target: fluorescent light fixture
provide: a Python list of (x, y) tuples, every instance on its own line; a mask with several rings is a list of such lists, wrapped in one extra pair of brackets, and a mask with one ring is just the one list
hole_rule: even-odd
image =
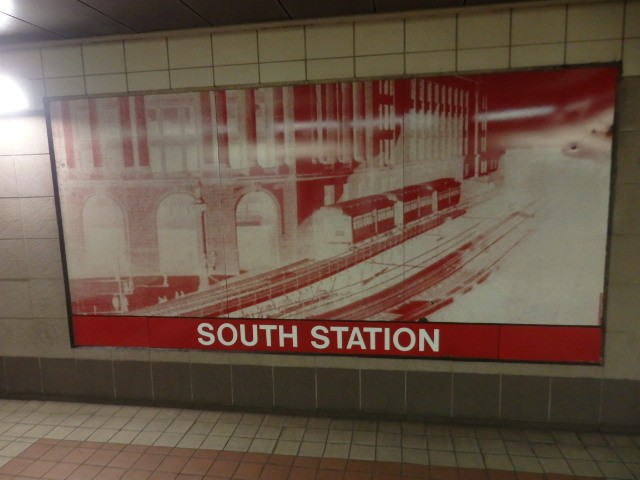
[(522, 120), (546, 116), (553, 114), (557, 109), (553, 106), (543, 106), (539, 107), (533, 107), (517, 109), (512, 109), (490, 112), (478, 115), (478, 121), (486, 120), (492, 122), (499, 121)]
[(0, 29), (3, 29), (9, 24), (10, 20), (14, 20), (10, 17), (13, 15), (15, 9), (13, 0), (0, 0)]
[(0, 114), (4, 114), (17, 112), (25, 110), (29, 107), (29, 103), (26, 94), (15, 80), (5, 75), (0, 75)]

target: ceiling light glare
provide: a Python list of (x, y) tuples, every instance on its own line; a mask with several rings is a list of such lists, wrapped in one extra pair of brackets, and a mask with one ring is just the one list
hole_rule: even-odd
[(0, 0), (0, 29), (4, 29), (8, 25), (11, 20), (13, 20), (11, 16), (14, 14), (14, 0)]
[(17, 112), (25, 110), (29, 107), (28, 99), (25, 93), (18, 83), (13, 79), (4, 75), (0, 75), (0, 114), (4, 114)]

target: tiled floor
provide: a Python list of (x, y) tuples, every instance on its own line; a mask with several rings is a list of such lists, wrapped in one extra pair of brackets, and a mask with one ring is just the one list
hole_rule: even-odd
[(401, 422), (315, 418), (142, 407), (32, 401), (0, 400), (0, 480), (13, 479), (83, 480), (208, 479), (350, 479), (387, 480), (403, 478), (420, 479), (566, 479), (589, 478), (624, 479), (640, 478), (640, 436), (492, 428), (478, 428)]

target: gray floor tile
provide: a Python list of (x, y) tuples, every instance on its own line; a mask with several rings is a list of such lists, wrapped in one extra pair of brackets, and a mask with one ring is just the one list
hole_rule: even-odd
[(529, 444), (525, 442), (505, 441), (506, 448), (509, 455), (526, 456), (534, 456), (534, 453)]
[(634, 476), (628, 468), (624, 464), (611, 462), (596, 462), (599, 468), (608, 480), (633, 480)]
[(407, 434), (402, 436), (402, 448), (420, 449), (427, 450), (427, 438), (423, 435)]
[(327, 443), (351, 443), (352, 436), (352, 432), (347, 430), (329, 430), (327, 438)]
[(327, 458), (333, 458), (348, 459), (350, 451), (350, 443), (326, 443), (324, 451), (323, 456)]
[(558, 447), (565, 458), (570, 459), (576, 459), (589, 460), (591, 456), (586, 448), (580, 445), (559, 445)]
[(514, 470), (524, 472), (541, 473), (543, 472), (542, 467), (539, 462), (537, 458), (530, 456), (524, 456), (510, 455), (510, 458), (514, 466)]
[(556, 445), (544, 443), (532, 443), (531, 447), (535, 455), (535, 456), (545, 458), (565, 458), (559, 449)]
[(406, 448), (402, 448), (402, 459), (403, 463), (417, 464), (424, 465), (429, 465), (429, 456), (427, 450), (420, 449)]
[(501, 470), (506, 470), (513, 471), (513, 465), (509, 456), (502, 454), (485, 454), (483, 455), (486, 468)]
[(297, 455), (300, 447), (300, 442), (296, 441), (282, 440), (278, 440), (273, 453), (281, 455)]
[(375, 446), (359, 445), (352, 445), (350, 451), (349, 458), (356, 460), (367, 460), (371, 461), (375, 460)]
[(352, 435), (352, 444), (364, 445), (375, 446), (377, 437), (376, 433), (372, 432), (368, 432), (354, 431)]
[(400, 447), (380, 446), (376, 446), (376, 461), (397, 462), (402, 462), (402, 450)]
[(440, 451), (446, 451), (453, 452), (453, 440), (449, 437), (434, 437), (428, 436), (427, 441), (429, 450)]
[(604, 435), (599, 433), (585, 432), (581, 432), (577, 434), (583, 445), (590, 446), (608, 446), (607, 440)]
[(247, 452), (251, 444), (252, 440), (251, 438), (239, 437), (232, 436), (228, 441), (224, 448), (227, 450), (241, 452)]
[(445, 466), (456, 466), (456, 459), (455, 454), (451, 451), (435, 451), (429, 450), (429, 459), (430, 465)]
[(316, 457), (320, 457), (324, 454), (325, 443), (315, 442), (310, 442), (304, 441), (300, 443), (300, 448), (297, 455), (303, 456)]
[(454, 437), (454, 450), (457, 452), (481, 452), (477, 441), (473, 438), (466, 438)]
[(497, 439), (484, 439), (480, 438), (482, 439), (478, 439), (478, 442), (481, 452), (487, 454), (487, 453), (494, 454), (506, 454), (507, 452), (506, 447), (503, 440)]
[(305, 442), (311, 442), (322, 443), (326, 442), (328, 434), (328, 429), (324, 429), (306, 428), (302, 440)]
[(285, 440), (290, 440), (301, 441), (303, 438), (305, 433), (305, 429), (301, 427), (284, 427), (281, 433), (279, 438)]
[(595, 462), (590, 460), (579, 460), (569, 459), (567, 461), (572, 471), (575, 475), (597, 477), (602, 475), (602, 473)]
[(571, 470), (567, 461), (563, 459), (553, 458), (538, 458), (544, 472), (546, 473), (565, 474), (572, 474)]
[(274, 439), (268, 439), (254, 438), (251, 443), (248, 450), (250, 452), (260, 453), (264, 453), (268, 454), (272, 453), (276, 445), (277, 441)]
[(220, 436), (212, 435), (207, 437), (206, 437), (201, 446), (201, 448), (218, 450), (223, 449), (229, 440), (230, 436)]
[(599, 461), (615, 462), (620, 460), (614, 449), (608, 446), (604, 447), (598, 446), (590, 446), (586, 447), (586, 448), (592, 459)]
[(386, 447), (401, 447), (401, 442), (402, 436), (398, 433), (394, 433), (378, 432), (376, 440), (376, 445)]
[(526, 430), (525, 434), (528, 440), (533, 443), (555, 443), (555, 438), (547, 432), (535, 430)]
[(456, 452), (455, 455), (458, 467), (465, 468), (477, 468), (481, 469), (485, 467), (482, 455), (480, 453)]
[(278, 426), (261, 426), (256, 433), (256, 438), (273, 439), (278, 439), (282, 431), (282, 428)]

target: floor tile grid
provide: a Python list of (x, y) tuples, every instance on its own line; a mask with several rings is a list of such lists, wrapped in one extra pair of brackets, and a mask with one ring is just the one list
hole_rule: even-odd
[(531, 431), (512, 429), (475, 428), (364, 420), (343, 420), (157, 408), (44, 402), (2, 401), (0, 405), (0, 464), (5, 463), (26, 448), (38, 438), (79, 441), (105, 442), (165, 447), (197, 448), (268, 454), (296, 455), (309, 457), (398, 462), (408, 464), (474, 468), (488, 468), (509, 471), (604, 476), (608, 478), (640, 478), (640, 436), (563, 432)]
[(353, 460), (276, 455), (223, 451), (176, 448), (62, 440), (40, 439), (18, 456), (0, 468), (0, 480), (89, 480), (93, 479), (110, 480), (205, 480), (210, 479), (275, 480), (387, 480), (407, 479), (458, 480), (589, 480), (595, 477), (580, 477), (551, 474), (521, 473), (487, 470), (405, 464), (390, 462), (373, 462)]

